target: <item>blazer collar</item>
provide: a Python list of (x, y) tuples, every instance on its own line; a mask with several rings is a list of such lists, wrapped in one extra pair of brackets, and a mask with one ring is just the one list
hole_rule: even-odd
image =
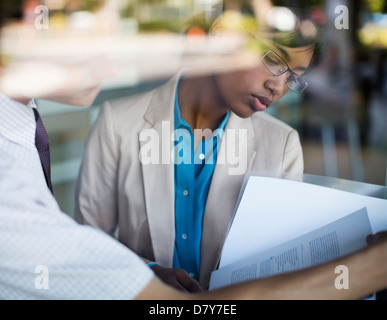
[(178, 81), (185, 71), (186, 70), (181, 70), (181, 71), (159, 88), (155, 90), (155, 92), (147, 110), (144, 116), (144, 120), (153, 126), (162, 121), (169, 121), (174, 122), (174, 104)]

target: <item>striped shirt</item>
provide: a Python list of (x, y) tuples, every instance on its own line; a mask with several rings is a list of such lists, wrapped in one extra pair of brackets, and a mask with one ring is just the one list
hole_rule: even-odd
[(17, 299), (133, 299), (140, 293), (154, 276), (153, 272), (132, 252), (103, 232), (88, 226), (81, 226), (70, 217), (61, 211), (56, 201), (47, 187), (37, 151), (35, 147), (35, 130), (36, 126), (33, 111), (35, 106), (33, 100), (26, 106), (10, 99), (0, 93), (0, 299), (16, 300)]

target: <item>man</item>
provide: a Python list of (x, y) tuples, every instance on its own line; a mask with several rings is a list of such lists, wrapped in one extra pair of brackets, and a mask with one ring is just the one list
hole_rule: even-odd
[[(38, 133), (36, 129), (42, 129), (32, 98), (42, 98), (53, 101), (83, 105), (90, 104), (97, 91), (98, 82), (90, 86), (72, 87), (70, 93), (68, 83), (60, 90), (46, 90), (39, 96), (29, 96), (28, 88), (14, 96), (8, 91), (6, 96), (3, 92), (0, 97), (0, 299), (7, 299), (208, 299), (355, 299), (387, 287), (387, 234), (378, 234), (374, 245), (355, 254), (310, 269), (249, 282), (206, 293), (192, 295), (179, 292), (163, 284), (145, 264), (128, 249), (105, 234), (93, 228), (79, 225), (61, 211), (47, 186), (43, 168), (35, 142)], [(345, 264), (350, 270), (350, 290), (336, 290), (334, 284), (335, 275), (334, 270), (338, 264)], [(78, 64), (76, 70), (82, 72), (82, 65)], [(2, 18), (7, 11), (1, 10)]]

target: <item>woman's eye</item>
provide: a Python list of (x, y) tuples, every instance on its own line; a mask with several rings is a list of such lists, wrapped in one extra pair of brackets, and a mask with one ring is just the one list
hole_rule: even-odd
[(270, 57), (266, 57), (266, 60), (269, 64), (277, 66), (279, 63), (279, 61), (271, 58)]

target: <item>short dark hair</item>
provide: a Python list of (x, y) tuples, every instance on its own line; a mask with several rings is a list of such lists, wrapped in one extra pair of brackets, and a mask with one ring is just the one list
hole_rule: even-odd
[(261, 28), (254, 15), (246, 15), (240, 14), (239, 18), (232, 17), (235, 12), (228, 16), (224, 14), (217, 18), (211, 28), (210, 33), (215, 34), (220, 31), (225, 30), (230, 30), (239, 31), (251, 38), (248, 44), (248, 48), (262, 50), (261, 44), (267, 41), (271, 42), (276, 45), (292, 48), (305, 47), (311, 46), (313, 53), (311, 62), (308, 68), (307, 72), (319, 65), (324, 58), (326, 53), (326, 43), (324, 35), (324, 26), (315, 26), (315, 32), (309, 35), (303, 33), (297, 25), (292, 31), (283, 31), (271, 28)]
[(313, 54), (311, 62), (308, 68), (308, 70), (318, 66), (324, 58), (326, 54), (326, 43), (324, 39), (324, 34), (322, 30), (318, 30), (313, 36), (308, 37), (302, 34), (299, 29), (295, 29), (288, 32), (276, 32), (272, 33), (272, 37), (271, 41), (275, 44), (291, 48), (294, 48), (310, 46), (313, 47)]

